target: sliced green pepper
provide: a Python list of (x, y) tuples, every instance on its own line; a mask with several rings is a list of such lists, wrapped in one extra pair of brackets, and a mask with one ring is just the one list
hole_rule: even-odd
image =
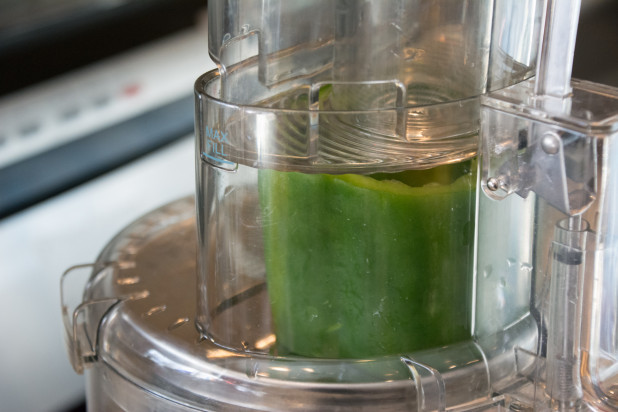
[(307, 174), (266, 170), (259, 170), (260, 207), (262, 212), (268, 289), (275, 328), (278, 353), (330, 358), (360, 358), (407, 352), (444, 345), (469, 338), (470, 334), (475, 175), (472, 160), (458, 164), (442, 166), (426, 171), (407, 171), (394, 174), (356, 175)]

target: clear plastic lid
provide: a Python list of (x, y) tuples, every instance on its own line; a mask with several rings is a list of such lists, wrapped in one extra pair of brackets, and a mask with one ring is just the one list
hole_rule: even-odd
[[(362, 359), (327, 359), (257, 355), (223, 349), (202, 338), (195, 327), (196, 299), (196, 237), (193, 199), (183, 199), (146, 215), (123, 231), (108, 245), (94, 264), (69, 270), (63, 278), (63, 305), (68, 346), (73, 366), (79, 371), (87, 370), (95, 377), (103, 376), (92, 390), (98, 394), (90, 405), (93, 410), (110, 410), (100, 404), (101, 394), (105, 393), (126, 411), (139, 406), (160, 410), (182, 410), (187, 407), (203, 410), (327, 410), (354, 411), (378, 408), (385, 411), (416, 410), (441, 410), (458, 405), (474, 409), (506, 404), (503, 396), (493, 397), (488, 378), (488, 364), (478, 346), (470, 342), (413, 354)], [(71, 304), (71, 287), (78, 285), (77, 279), (86, 272), (91, 273), (81, 299)]]

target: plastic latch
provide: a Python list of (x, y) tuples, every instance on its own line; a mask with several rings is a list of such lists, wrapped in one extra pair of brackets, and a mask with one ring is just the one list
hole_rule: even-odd
[(525, 149), (518, 151), (516, 155), (502, 163), (495, 175), (487, 177), (486, 186), (491, 192), (497, 188), (509, 188), (511, 192), (515, 192), (523, 198), (527, 197), (531, 191), (542, 197), (551, 205), (569, 215), (581, 213), (592, 203), (596, 196), (596, 183), (595, 146), (592, 140), (585, 136), (534, 123), (528, 132), (517, 134), (526, 139), (517, 146), (528, 145)]
[(611, 93), (603, 93), (598, 85), (585, 82), (574, 82), (575, 95), (564, 99), (564, 111), (552, 111), (552, 106), (544, 106), (533, 93), (530, 81), (481, 97), (481, 121), (482, 188), (489, 197), (499, 200), (513, 193), (526, 198), (532, 191), (557, 209), (571, 216), (582, 213), (593, 203), (597, 195), (597, 149), (598, 139), (616, 132), (616, 113), (599, 108), (605, 100), (615, 107), (618, 99), (612, 99)]
[[(90, 300), (81, 302), (84, 292), (93, 272), (101, 266), (96, 264), (83, 264), (73, 266), (65, 271), (61, 277), (61, 301), (65, 340), (70, 361), (76, 373), (83, 373), (85, 364), (96, 361), (97, 357), (96, 347), (98, 322), (88, 322), (88, 314), (95, 308), (104, 312), (118, 302), (118, 298), (106, 298)], [(103, 270), (112, 265), (104, 265)]]
[(86, 366), (98, 360), (98, 336), (101, 323), (108, 312), (119, 303), (128, 300), (140, 299), (148, 296), (148, 291), (140, 291), (124, 296), (96, 296), (82, 300), (91, 286), (115, 274), (120, 267), (118, 262), (101, 263), (76, 265), (66, 270), (61, 277), (61, 301), (65, 340), (70, 361), (75, 371), (81, 374)]

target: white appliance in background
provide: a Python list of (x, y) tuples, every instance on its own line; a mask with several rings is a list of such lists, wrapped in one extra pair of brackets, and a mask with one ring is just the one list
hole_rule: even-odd
[[(0, 327), (2, 331), (0, 342), (0, 411), (62, 411), (82, 401), (84, 396), (84, 377), (75, 375), (67, 359), (62, 336), (59, 290), (60, 274), (70, 266), (95, 259), (102, 247), (120, 228), (156, 207), (194, 191), (193, 135), (181, 138), (150, 154), (67, 192), (0, 220)], [(73, 140), (113, 123), (129, 119), (184, 96), (191, 98), (197, 75), (215, 67), (206, 54), (207, 39), (205, 27), (194, 28), (13, 95), (0, 101), (0, 166), (6, 166)]]
[(0, 169), (19, 161), (136, 116), (187, 96), (192, 96), (192, 83), (211, 63), (206, 50), (207, 32), (205, 24), (135, 50), (128, 51), (123, 54), (4, 97), (0, 98)]

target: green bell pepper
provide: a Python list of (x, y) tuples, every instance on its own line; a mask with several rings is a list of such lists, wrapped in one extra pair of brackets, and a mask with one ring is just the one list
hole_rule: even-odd
[(400, 353), (441, 346), (470, 338), (475, 186), (475, 161), (467, 161), (426, 170), (413, 170), (390, 174), (354, 175), (308, 174), (267, 170), (259, 170), (259, 189), (263, 228), (268, 290), (277, 341), (277, 353), (329, 358), (361, 358)]

